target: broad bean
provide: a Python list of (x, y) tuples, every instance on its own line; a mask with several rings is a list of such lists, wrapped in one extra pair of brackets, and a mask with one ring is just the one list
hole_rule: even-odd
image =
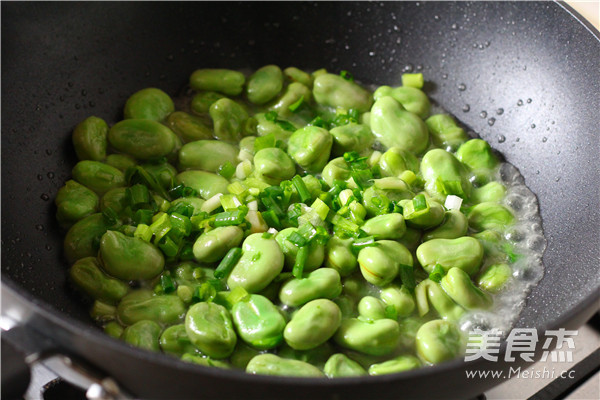
[(192, 344), (204, 354), (213, 358), (219, 359), (228, 357), (234, 350), (237, 340), (232, 321), (229, 313), (226, 308), (214, 303), (201, 302), (195, 304), (189, 308), (185, 316), (185, 324), (186, 332)]
[(167, 119), (167, 123), (170, 129), (181, 138), (185, 142), (190, 142), (198, 140), (208, 140), (213, 138), (213, 132), (205, 123), (201, 118), (186, 113), (182, 111), (177, 111), (170, 114)]
[(55, 199), (55, 204), (57, 207), (56, 217), (60, 224), (67, 227), (87, 216), (97, 212), (99, 201), (98, 195), (91, 190), (73, 180), (68, 180), (62, 188), (60, 188)]
[(77, 163), (73, 169), (72, 174), (75, 181), (92, 190), (99, 195), (105, 194), (108, 190), (125, 185), (125, 181), (124, 174), (117, 169), (101, 162), (95, 161), (85, 160)]
[(494, 230), (503, 231), (514, 222), (514, 217), (511, 211), (502, 205), (492, 202), (483, 202), (472, 207), (468, 213), (469, 226), (476, 231), (481, 231), (489, 229)]
[(379, 240), (385, 239), (389, 239), (393, 240), (401, 238), (404, 234), (406, 230), (406, 226), (403, 215), (397, 213), (390, 213), (377, 216), (367, 220), (361, 228), (363, 231)]
[(159, 342), (159, 338), (161, 331), (161, 327), (156, 322), (144, 320), (143, 321), (139, 321), (132, 325), (125, 328), (122, 334), (122, 339), (126, 342), (134, 346), (144, 349), (154, 351), (160, 351)]
[(108, 133), (108, 139), (111, 146), (120, 152), (124, 153), (141, 160), (151, 160), (166, 156), (172, 153), (176, 148), (178, 144), (178, 138), (169, 128), (156, 121), (145, 119), (127, 119), (117, 123), (111, 127)]
[(308, 126), (295, 131), (290, 137), (288, 143), (288, 153), (297, 164), (308, 172), (315, 173), (320, 172), (327, 163), (332, 145), (333, 141), (332, 136), (327, 130), (314, 126)]
[(267, 65), (254, 72), (248, 79), (246, 93), (249, 101), (254, 104), (262, 105), (273, 99), (281, 91), (283, 84), (283, 74), (280, 68), (274, 65)]
[(87, 118), (76, 126), (73, 132), (72, 139), (76, 154), (79, 160), (86, 160), (101, 161), (106, 158), (107, 143), (108, 125), (103, 119), (93, 116)]
[(84, 257), (96, 256), (99, 249), (100, 239), (111, 226), (101, 213), (96, 213), (88, 216), (80, 220), (71, 227), (67, 233), (64, 240), (64, 252), (67, 259), (70, 264)]
[(358, 255), (358, 261), (360, 266), (360, 270), (365, 280), (377, 286), (384, 286), (391, 282), (397, 275), (401, 265), (413, 266), (413, 259), (409, 250), (401, 244), (397, 242), (389, 240), (380, 240), (376, 242), (376, 246), (372, 246), (361, 249)]
[(235, 166), (238, 153), (238, 149), (234, 146), (226, 142), (214, 140), (196, 140), (183, 145), (179, 151), (179, 161), (180, 169), (197, 169), (215, 173), (223, 164), (228, 162)]
[(145, 119), (157, 121), (162, 121), (171, 113), (176, 110), (173, 101), (168, 94), (159, 89), (153, 88), (147, 88), (139, 91), (130, 96), (126, 102), (124, 109), (124, 119)]
[(178, 324), (167, 327), (160, 336), (159, 343), (162, 351), (179, 357), (186, 353), (196, 353), (197, 349), (192, 344), (187, 334), (186, 329), (184, 324)]
[(512, 275), (512, 270), (507, 264), (503, 263), (497, 263), (489, 266), (483, 270), (479, 277), (478, 282), (478, 286), (492, 293), (496, 293), (500, 291), (506, 284), (510, 279)]
[(255, 374), (281, 376), (310, 377), (323, 377), (324, 375), (319, 369), (308, 363), (296, 360), (286, 359), (267, 353), (258, 355), (251, 359), (246, 368), (246, 373)]
[(215, 262), (221, 260), (230, 249), (234, 247), (238, 247), (242, 241), (244, 236), (243, 231), (239, 226), (225, 226), (223, 227), (218, 227), (209, 231), (202, 233), (196, 240), (193, 247), (193, 251), (195, 259), (200, 262), (209, 263)]
[[(294, 233), (298, 231), (298, 228), (291, 227), (281, 230), (275, 237), (276, 242), (278, 243), (285, 257), (285, 268), (291, 271), (295, 263), (299, 247), (295, 245), (287, 239)], [(314, 241), (309, 244), (309, 253), (304, 266), (304, 272), (313, 271), (322, 265), (325, 255), (325, 246)]]
[(328, 359), (324, 367), (324, 372), (326, 376), (330, 378), (343, 377), (353, 377), (367, 375), (367, 373), (361, 365), (342, 353), (336, 353)]
[(424, 324), (419, 328), (416, 338), (416, 346), (418, 355), (425, 361), (429, 363), (436, 364), (456, 358), (462, 352), (462, 338), (459, 329), (452, 323), (442, 320), (433, 320)]
[(445, 214), (443, 223), (434, 229), (428, 231), (423, 234), (423, 241), (426, 241), (434, 239), (455, 239), (466, 235), (468, 230), (468, 221), (465, 215), (458, 210), (447, 210)]
[(472, 185), (468, 178), (468, 172), (465, 166), (449, 152), (441, 149), (434, 149), (427, 152), (422, 158), (420, 168), (425, 184), (425, 188), (428, 194), (439, 201), (443, 202), (447, 194), (453, 194), (465, 199), (470, 196), (472, 189)]
[(325, 266), (336, 270), (340, 276), (344, 277), (349, 275), (356, 270), (358, 263), (357, 257), (351, 250), (352, 239), (342, 239), (336, 236), (332, 236), (329, 240), (326, 247)]
[(250, 293), (255, 293), (267, 287), (276, 276), (282, 271), (284, 264), (284, 256), (277, 242), (273, 239), (265, 238), (258, 232), (247, 237), (244, 241), (242, 248), (243, 253), (240, 259), (233, 269), (227, 280), (228, 285), (232, 290), (236, 287), (242, 287)]
[(132, 291), (121, 299), (117, 307), (117, 315), (121, 323), (125, 325), (130, 325), (143, 320), (149, 320), (157, 323), (170, 325), (182, 322), (186, 311), (186, 307), (178, 296), (174, 295), (155, 295), (148, 289), (138, 289)]
[(197, 191), (204, 200), (207, 200), (220, 193), (224, 194), (228, 193), (227, 187), (230, 181), (219, 175), (205, 171), (191, 170), (179, 173), (176, 177), (176, 183), (190, 187)]
[(249, 117), (247, 111), (239, 104), (234, 101), (227, 98), (222, 98), (212, 104), (209, 111), (214, 127), (214, 134), (215, 138), (228, 142), (237, 143), (245, 135), (245, 125)]
[(165, 264), (163, 253), (153, 245), (139, 238), (126, 236), (120, 232), (109, 230), (102, 237), (100, 241), (99, 257), (106, 271), (113, 276), (127, 281), (132, 280), (141, 280), (150, 279), (155, 277), (162, 272)]
[(309, 273), (303, 278), (291, 278), (282, 285), (279, 294), (279, 298), (282, 303), (292, 307), (298, 307), (312, 300), (320, 298), (333, 299), (340, 295), (342, 291), (342, 287), (339, 275), (336, 270), (329, 268), (319, 268)]
[(337, 75), (327, 73), (316, 76), (313, 83), (313, 94), (317, 103), (327, 106), (337, 108), (354, 109), (360, 112), (364, 112), (369, 110), (373, 102), (372, 95), (367, 91), (355, 83)]
[(282, 342), (284, 330), (286, 326), (286, 322), (284, 317), (273, 303), (265, 297), (257, 294), (251, 294), (248, 299), (236, 303), (231, 310), (233, 322), (238, 333), (241, 339), (255, 348), (262, 350), (270, 349), (276, 347)]
[(405, 286), (399, 287), (393, 284), (381, 289), (380, 296), (381, 300), (388, 306), (393, 306), (398, 317), (407, 317), (415, 310), (415, 302), (413, 296)]
[(416, 255), (419, 262), (424, 269), (430, 274), (437, 263), (447, 272), (451, 267), (457, 267), (463, 270), (471, 276), (478, 272), (483, 258), (483, 247), (477, 239), (466, 236), (455, 239), (433, 239), (423, 243), (417, 248)]
[(330, 132), (333, 138), (332, 155), (337, 157), (342, 156), (346, 152), (356, 151), (363, 154), (368, 152), (373, 142), (374, 138), (369, 127), (361, 124), (351, 123), (333, 128)]
[(200, 115), (208, 113), (211, 105), (218, 100), (227, 96), (223, 95), (223, 94), (211, 91), (204, 91), (195, 94), (192, 98), (191, 102), (190, 107), (193, 113)]
[(254, 160), (255, 172), (261, 179), (270, 184), (277, 185), (284, 180), (291, 179), (295, 174), (296, 170), (294, 162), (284, 151), (278, 148), (264, 148), (255, 153)]
[(430, 102), (426, 94), (417, 88), (404, 86), (393, 88), (386, 86), (381, 86), (374, 92), (373, 96), (376, 101), (383, 97), (389, 96), (393, 98), (403, 106), (408, 111), (417, 115), (424, 120), (429, 115), (430, 107)]
[(425, 122), (430, 133), (433, 144), (446, 150), (455, 150), (469, 139), (469, 137), (464, 130), (456, 122), (449, 114), (437, 114), (428, 118)]
[(309, 302), (303, 306), (295, 313), (290, 321), (286, 326), (283, 334), (285, 340), (290, 347), (299, 350), (306, 350), (314, 348), (324, 343), (331, 338), (340, 325), (342, 317), (340, 309), (335, 303), (330, 300), (324, 299), (317, 299)]
[(205, 91), (214, 91), (222, 93), (229, 96), (237, 96), (242, 92), (245, 81), (244, 75), (240, 72), (226, 69), (198, 69), (191, 74), (190, 79), (190, 85), (194, 90)]
[(396, 373), (419, 368), (421, 364), (420, 360), (416, 357), (409, 355), (402, 355), (390, 360), (384, 362), (371, 365), (368, 370), (369, 375), (374, 376)]
[(397, 147), (403, 150), (420, 154), (425, 151), (429, 144), (429, 135), (425, 124), (422, 119), (415, 114), (405, 110), (403, 106), (392, 97), (386, 96), (376, 100), (371, 109), (370, 123), (371, 129), (376, 139), (383, 144), (386, 148)]
[(78, 287), (95, 299), (110, 303), (116, 303), (128, 293), (129, 286), (121, 280), (115, 279), (110, 277), (103, 272), (100, 265), (95, 257), (86, 257), (76, 261), (70, 269), (69, 274), (71, 281)]
[(417, 173), (419, 170), (419, 163), (416, 157), (412, 153), (405, 151), (398, 147), (391, 147), (382, 155), (378, 162), (382, 176), (399, 177), (402, 172), (409, 170)]
[(389, 354), (395, 350), (400, 338), (399, 326), (396, 321), (389, 319), (382, 319), (371, 321), (365, 321), (355, 318), (344, 319), (334, 336), (334, 340), (339, 346), (374, 356), (381, 356)]

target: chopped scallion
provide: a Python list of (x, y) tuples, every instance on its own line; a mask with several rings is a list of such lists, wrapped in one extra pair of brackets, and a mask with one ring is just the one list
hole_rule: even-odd
[(225, 256), (221, 261), (216, 269), (214, 273), (215, 278), (220, 279), (227, 277), (233, 268), (239, 260), (242, 254), (242, 248), (236, 247), (229, 250)]
[(297, 253), (295, 262), (292, 271), (293, 276), (299, 279), (302, 277), (306, 261), (308, 257), (309, 248), (305, 246), (306, 247), (300, 247)]

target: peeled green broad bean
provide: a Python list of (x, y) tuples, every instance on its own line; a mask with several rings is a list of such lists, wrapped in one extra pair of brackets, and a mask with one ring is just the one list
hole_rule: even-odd
[(503, 184), (493, 181), (488, 183), (483, 186), (473, 189), (472, 194), (470, 199), (472, 203), (476, 204), (480, 203), (489, 202), (499, 202), (505, 197), (506, 193), (506, 188)]
[[(287, 147), (287, 142), (289, 138), (294, 132), (293, 130), (289, 130), (285, 129), (280, 125), (273, 121), (267, 120), (264, 113), (259, 113), (254, 116), (258, 123), (256, 127), (259, 136), (265, 136), (271, 134), (273, 134), (276, 140), (282, 141), (285, 145), (284, 147)], [(254, 150), (252, 150), (252, 154), (254, 154)]]
[(297, 350), (306, 350), (314, 348), (324, 343), (331, 338), (340, 325), (342, 318), (341, 312), (338, 306), (330, 300), (326, 299), (317, 299), (309, 302), (303, 306), (295, 313), (290, 321), (286, 326), (283, 334), (286, 342), (289, 346)]
[(415, 289), (415, 298), (419, 316), (422, 317), (428, 314), (430, 310), (429, 303), (434, 308), (438, 315), (444, 319), (455, 321), (459, 320), (462, 315), (464, 315), (465, 311), (462, 307), (455, 303), (442, 288), (439, 284), (428, 279), (425, 279), (419, 283)]
[(97, 211), (99, 203), (98, 195), (91, 190), (73, 180), (69, 180), (59, 190), (55, 199), (55, 204), (57, 207), (56, 217), (60, 224), (64, 226), (68, 226)]
[(468, 230), (468, 221), (465, 215), (458, 210), (447, 210), (445, 214), (443, 223), (434, 229), (428, 231), (423, 234), (423, 241), (426, 241), (434, 239), (455, 239), (466, 235)]
[(334, 340), (339, 346), (374, 356), (382, 356), (391, 353), (395, 350), (400, 338), (399, 326), (396, 321), (389, 319), (382, 319), (371, 321), (365, 321), (355, 318), (344, 319), (334, 336)]
[(106, 157), (105, 163), (123, 172), (126, 172), (128, 168), (136, 166), (137, 164), (136, 160), (132, 157), (128, 155), (124, 154), (111, 154)]
[(240, 369), (245, 370), (248, 364), (252, 358), (260, 354), (259, 350), (247, 345), (242, 341), (238, 341), (235, 348), (233, 353), (230, 355), (229, 359), (233, 367)]
[(362, 113), (369, 110), (373, 102), (372, 94), (355, 83), (337, 75), (327, 73), (316, 76), (313, 83), (313, 95), (317, 103), (327, 106), (336, 108), (340, 107), (346, 109), (354, 109)]
[(195, 304), (188, 309), (185, 318), (185, 324), (186, 332), (192, 344), (204, 354), (213, 358), (219, 359), (228, 357), (233, 351), (237, 342), (237, 338), (230, 315), (226, 308), (214, 303), (201, 302)]
[[(443, 202), (447, 194), (454, 194), (463, 198), (468, 198), (472, 190), (472, 185), (468, 178), (468, 172), (465, 166), (449, 152), (441, 149), (434, 149), (427, 152), (423, 157), (421, 161), (420, 170), (425, 181), (425, 189), (429, 195), (438, 200)], [(440, 186), (440, 182), (451, 182), (460, 185), (460, 190), (463, 193), (444, 193)]]
[(215, 173), (221, 166), (229, 161), (233, 166), (237, 164), (236, 160), (239, 151), (236, 147), (226, 142), (215, 140), (197, 140), (185, 144), (179, 151), (179, 165), (181, 169), (197, 169)]
[(73, 169), (72, 173), (74, 180), (86, 187), (101, 195), (105, 193), (112, 188), (124, 186), (125, 182), (124, 174), (119, 170), (101, 162), (95, 161), (85, 160), (77, 163)]
[(108, 191), (101, 197), (100, 202), (100, 210), (104, 211), (108, 208), (110, 208), (118, 214), (116, 215), (120, 215), (126, 207), (127, 203), (127, 193), (126, 195), (127, 187), (118, 187), (120, 188), (115, 188)]
[(162, 272), (165, 262), (162, 252), (152, 244), (136, 237), (129, 237), (120, 232), (109, 230), (101, 238), (100, 243), (99, 256), (103, 265), (105, 270), (111, 275), (120, 279), (127, 280), (141, 280), (150, 279), (155, 277)]
[(349, 275), (356, 270), (358, 263), (356, 255), (352, 252), (351, 247), (353, 240), (351, 239), (342, 239), (336, 236), (332, 236), (329, 240), (326, 247), (325, 266), (336, 270), (340, 276), (344, 277)]
[(190, 170), (179, 173), (176, 177), (176, 183), (190, 187), (197, 191), (204, 200), (207, 200), (220, 193), (224, 194), (228, 193), (227, 186), (229, 185), (229, 181), (220, 175), (204, 171), (194, 170)]
[(469, 226), (476, 231), (482, 231), (487, 229), (503, 231), (507, 227), (511, 225), (514, 221), (514, 217), (511, 211), (510, 211), (504, 206), (494, 202), (483, 202), (472, 207), (469, 212), (468, 215)]
[(86, 160), (101, 161), (106, 158), (107, 142), (108, 126), (106, 122), (102, 119), (94, 116), (90, 116), (76, 126), (73, 132), (72, 139), (76, 154), (79, 160)]
[(473, 170), (491, 170), (497, 167), (499, 161), (488, 142), (481, 139), (471, 139), (461, 145), (456, 152), (456, 157), (463, 163)]
[(381, 300), (375, 297), (371, 296), (366, 296), (361, 298), (358, 304), (357, 309), (359, 314), (359, 318), (370, 320), (376, 320), (386, 318), (386, 304)]
[(76, 261), (70, 269), (69, 274), (71, 281), (78, 287), (95, 299), (110, 303), (116, 303), (127, 294), (129, 287), (126, 283), (110, 277), (103, 272), (97, 258), (93, 257), (86, 257)]
[(216, 360), (210, 357), (190, 353), (186, 353), (181, 356), (182, 361), (196, 364), (209, 367), (214, 367), (226, 369), (230, 369), (230, 365), (226, 361), (220, 360)]
[[(291, 227), (281, 230), (275, 237), (276, 242), (278, 243), (285, 257), (285, 265), (286, 269), (291, 270), (295, 264), (297, 252), (298, 252), (299, 248), (291, 242), (287, 240), (290, 235), (298, 231), (298, 228)], [(322, 265), (325, 255), (325, 246), (312, 241), (309, 245), (309, 253), (304, 267), (304, 271), (308, 272), (316, 269)]]
[(333, 140), (332, 135), (325, 129), (315, 126), (307, 126), (294, 132), (290, 137), (288, 143), (288, 153), (297, 164), (310, 173), (317, 173), (323, 170), (328, 161)]
[(409, 170), (417, 173), (419, 170), (419, 163), (416, 157), (412, 153), (405, 151), (398, 147), (391, 147), (382, 155), (378, 162), (382, 176), (399, 177), (402, 172)]
[(190, 142), (198, 140), (208, 140), (213, 138), (213, 131), (207, 126), (203, 120), (193, 115), (191, 115), (182, 111), (175, 111), (168, 116), (167, 121), (169, 128), (186, 142)]
[(369, 150), (374, 140), (374, 138), (369, 127), (361, 124), (351, 123), (333, 128), (330, 132), (333, 137), (332, 155), (337, 157), (342, 156), (346, 152), (356, 151), (360, 153), (365, 153)]
[(403, 150), (419, 154), (426, 150), (429, 144), (429, 135), (426, 125), (420, 117), (404, 109), (404, 107), (392, 97), (386, 96), (376, 100), (371, 109), (370, 123), (371, 129), (376, 139), (383, 144), (386, 148), (397, 147)]
[(337, 304), (340, 309), (342, 313), (343, 318), (347, 318), (356, 317), (356, 299), (351, 296), (343, 294), (333, 299), (333, 301)]
[(158, 180), (162, 187), (168, 190), (173, 186), (174, 186), (175, 178), (177, 174), (177, 169), (169, 163), (165, 162), (159, 163), (150, 163), (142, 164), (142, 167), (148, 172), (154, 175)]
[(110, 128), (108, 135), (108, 139), (111, 146), (120, 152), (124, 153), (141, 160), (146, 160), (157, 159), (168, 155), (174, 151), (178, 143), (178, 138), (168, 127), (156, 121), (145, 119), (127, 119), (117, 123)]
[(505, 287), (506, 283), (510, 280), (512, 273), (510, 266), (504, 263), (497, 263), (489, 266), (483, 270), (479, 277), (478, 282), (478, 286), (492, 293), (496, 293)]
[(283, 73), (285, 77), (294, 82), (298, 82), (303, 84), (308, 87), (312, 87), (313, 79), (311, 75), (295, 67), (289, 67), (285, 69), (284, 68)]
[(154, 295), (150, 289), (137, 289), (124, 296), (117, 307), (117, 314), (119, 321), (125, 325), (130, 325), (143, 320), (149, 320), (157, 323), (170, 325), (182, 322), (186, 311), (186, 307), (178, 296), (174, 295)]
[(130, 96), (126, 102), (124, 109), (124, 119), (145, 119), (157, 121), (162, 121), (171, 113), (176, 110), (173, 101), (168, 94), (161, 90), (156, 88), (147, 88), (139, 91)]
[(247, 98), (251, 103), (261, 105), (266, 103), (278, 95), (283, 86), (283, 74), (280, 68), (274, 65), (267, 65), (257, 70), (249, 77), (246, 90)]
[(413, 259), (409, 250), (401, 244), (397, 242), (389, 240), (378, 240), (375, 246), (371, 246), (361, 249), (358, 255), (358, 261), (360, 266), (360, 270), (366, 281), (377, 286), (384, 286), (391, 282), (398, 274), (400, 265), (404, 265), (413, 266)]
[(406, 228), (404, 217), (398, 213), (390, 213), (377, 216), (366, 221), (364, 225), (360, 228), (364, 231), (379, 240), (385, 239), (389, 239), (393, 240), (401, 238), (405, 234)]
[(472, 276), (479, 271), (483, 257), (483, 248), (480, 242), (476, 238), (466, 236), (455, 239), (433, 239), (423, 243), (417, 248), (416, 255), (419, 262), (424, 269), (429, 273), (431, 273), (436, 264), (440, 264), (443, 269), (447, 272), (450, 268), (455, 267), (459, 268), (465, 271), (468, 275)]
[(156, 322), (144, 320), (143, 321), (139, 321), (132, 325), (125, 328), (122, 335), (122, 339), (126, 342), (134, 346), (144, 349), (154, 351), (160, 351), (159, 342), (159, 338), (161, 331), (161, 327)]
[(245, 81), (244, 75), (240, 72), (226, 69), (198, 69), (191, 74), (190, 79), (190, 85), (192, 89), (202, 91), (216, 91), (231, 96), (237, 96), (242, 92)]
[(233, 322), (240, 338), (253, 347), (262, 350), (270, 349), (279, 345), (283, 340), (283, 333), (286, 326), (286, 322), (284, 317), (273, 303), (265, 297), (257, 294), (251, 294), (248, 299), (236, 303), (231, 310)]
[(405, 286), (399, 287), (393, 284), (381, 289), (380, 297), (386, 306), (393, 306), (398, 317), (407, 317), (415, 310), (415, 302), (413, 296)]
[(209, 112), (213, 121), (215, 138), (228, 142), (238, 143), (245, 133), (245, 125), (249, 117), (248, 113), (241, 105), (234, 101), (227, 98), (222, 98), (211, 105)]
[(456, 150), (461, 145), (469, 140), (469, 137), (466, 133), (456, 122), (453, 117), (447, 114), (437, 114), (428, 118), (425, 122), (430, 133), (433, 144), (444, 149)]
[(193, 96), (190, 105), (192, 112), (196, 114), (204, 114), (208, 113), (211, 105), (218, 100), (227, 96), (216, 92), (208, 91), (204, 91), (198, 93)]
[(422, 325), (417, 332), (416, 341), (416, 347), (418, 355), (425, 361), (429, 363), (436, 364), (456, 358), (462, 351), (462, 337), (460, 331), (453, 323), (442, 320), (433, 320)]
[(450, 269), (442, 279), (440, 283), (445, 292), (458, 304), (468, 310), (477, 309), (488, 309), (493, 303), (491, 297), (473, 284), (468, 274), (461, 269), (455, 267)]
[(225, 226), (223, 227), (218, 227), (209, 231), (202, 233), (196, 240), (193, 247), (193, 251), (195, 259), (200, 262), (209, 263), (216, 262), (222, 259), (231, 248), (238, 247), (242, 241), (244, 236), (243, 231), (239, 226)]
[(255, 171), (261, 179), (270, 184), (277, 185), (284, 180), (290, 179), (295, 175), (296, 171), (294, 161), (282, 150), (278, 148), (264, 148), (255, 153), (254, 160)]
[(373, 96), (376, 101), (383, 97), (389, 96), (393, 98), (398, 102), (408, 111), (417, 115), (424, 120), (429, 115), (430, 107), (430, 102), (426, 94), (422, 91), (416, 88), (404, 86), (393, 88), (386, 86), (381, 86), (374, 92)]
[(67, 261), (71, 264), (80, 259), (85, 257), (96, 256), (99, 249), (100, 239), (103, 235), (111, 226), (106, 220), (102, 214), (98, 213), (86, 217), (78, 221), (70, 228), (65, 237), (64, 242), (64, 250)]
[(324, 377), (323, 373), (316, 367), (308, 363), (301, 361), (281, 358), (273, 354), (266, 353), (258, 355), (251, 359), (246, 368), (246, 373), (255, 374), (279, 376), (312, 377)]
[(123, 333), (124, 329), (120, 324), (114, 321), (111, 321), (104, 325), (104, 332), (108, 335), (114, 338), (119, 339), (120, 339)]
[(303, 102), (309, 102), (312, 98), (312, 94), (309, 88), (303, 84), (298, 82), (293, 82), (288, 85), (283, 94), (269, 106), (269, 110), (277, 112), (280, 117), (290, 117), (292, 113), (289, 108), (293, 104), (297, 102), (303, 97)]
[(350, 178), (351, 173), (350, 169), (347, 164), (343, 157), (339, 157), (333, 159), (327, 163), (324, 167), (322, 171), (322, 177), (329, 186), (333, 186), (335, 180), (345, 181)]
[(244, 241), (242, 248), (242, 255), (240, 259), (233, 269), (227, 280), (228, 285), (232, 290), (236, 287), (242, 287), (250, 293), (255, 293), (267, 287), (276, 276), (282, 271), (284, 264), (284, 256), (277, 242), (273, 239), (263, 237), (261, 233), (255, 233), (247, 237)]
[(342, 293), (342, 287), (340, 277), (336, 270), (329, 268), (318, 268), (302, 278), (293, 278), (285, 282), (281, 287), (279, 294), (279, 299), (284, 304), (293, 307), (301, 306), (308, 302), (319, 298), (334, 299)]
[(365, 370), (360, 364), (341, 353), (336, 353), (328, 359), (324, 367), (324, 373), (328, 378), (345, 377), (354, 377), (368, 375)]
[(167, 327), (160, 336), (159, 341), (160, 347), (162, 351), (172, 355), (181, 356), (186, 353), (194, 353), (198, 351), (192, 344), (187, 334), (186, 329), (184, 324), (178, 324)]
[(396, 373), (414, 369), (421, 367), (421, 362), (417, 357), (410, 355), (402, 355), (382, 363), (374, 364), (370, 366), (368, 371), (369, 375), (374, 376)]
[(117, 309), (114, 305), (106, 303), (100, 300), (95, 300), (89, 314), (97, 322), (102, 323), (110, 321), (114, 321), (116, 317), (116, 313)]

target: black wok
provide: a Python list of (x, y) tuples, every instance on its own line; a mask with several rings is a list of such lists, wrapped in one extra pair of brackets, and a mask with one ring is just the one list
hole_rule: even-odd
[(600, 246), (600, 131), (598, 121), (600, 106), (600, 42), (596, 31), (563, 4), (548, 2), (407, 3), (401, 2), (367, 3), (119, 3), (22, 3), (2, 2), (2, 281), (5, 291), (14, 292), (30, 314), (29, 325), (51, 339), (51, 346), (78, 355), (115, 378), (124, 388), (141, 397), (184, 398), (233, 398), (243, 393), (250, 398), (359, 398), (470, 397), (487, 389), (500, 380), (466, 380), (464, 369), (507, 368), (507, 363), (465, 364), (462, 360), (399, 375), (343, 380), (307, 380), (264, 377), (185, 364), (169, 357), (137, 350), (103, 335), (88, 319), (86, 308), (69, 289), (65, 279), (66, 263), (61, 254), (61, 234), (54, 220), (53, 198), (76, 162), (70, 141), (71, 129), (91, 113), (116, 123), (128, 94), (153, 85), (175, 96), (184, 86), (191, 71), (200, 67), (256, 68), (269, 63), (312, 69), (324, 66), (332, 71), (350, 70), (358, 80), (368, 83), (395, 84), (404, 70), (422, 70), (428, 81), (427, 91), (432, 99), (485, 139), (521, 170), (528, 186), (538, 195), (548, 246), (544, 256), (545, 276), (531, 294), (516, 326), (523, 327), (578, 327), (598, 309)]

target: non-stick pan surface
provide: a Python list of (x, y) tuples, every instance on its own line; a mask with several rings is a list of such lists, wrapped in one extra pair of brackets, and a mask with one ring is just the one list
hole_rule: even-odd
[(349, 70), (363, 83), (397, 84), (402, 71), (422, 70), (428, 82), (426, 90), (434, 101), (487, 140), (522, 172), (527, 185), (538, 195), (548, 247), (543, 258), (547, 274), (530, 295), (517, 325), (521, 327), (572, 327), (582, 323), (598, 306), (600, 239), (600, 136), (597, 112), (600, 108), (600, 43), (596, 32), (580, 22), (561, 4), (549, 2), (295, 3), (137, 3), (2, 3), (2, 281), (22, 294), (40, 316), (38, 324), (61, 345), (86, 357), (142, 397), (231, 397), (241, 392), (253, 397), (318, 398), (367, 397), (377, 392), (378, 397), (455, 397), (473, 395), (498, 382), (465, 380), (462, 361), (406, 374), (340, 382), (259, 377), (183, 364), (167, 357), (137, 350), (102, 335), (90, 322), (85, 307), (67, 286), (60, 232), (55, 222), (52, 200), (76, 163), (69, 135), (78, 122), (92, 114), (116, 123), (128, 94), (153, 85), (175, 96), (184, 86), (190, 73), (198, 67), (256, 68), (269, 63), (311, 69), (326, 67), (329, 71)]

